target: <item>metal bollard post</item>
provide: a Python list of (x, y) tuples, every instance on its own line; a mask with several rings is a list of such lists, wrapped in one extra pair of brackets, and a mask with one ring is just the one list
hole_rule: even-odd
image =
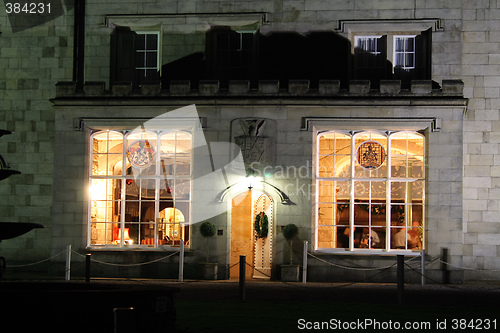
[(402, 255), (397, 255), (397, 292), (398, 304), (402, 304), (404, 300), (404, 256)]
[(442, 279), (442, 283), (445, 284), (449, 284), (450, 282), (450, 272), (448, 268), (448, 248), (442, 248), (441, 261)]
[(239, 297), (241, 301), (245, 301), (245, 285), (246, 265), (246, 256), (244, 255), (240, 255), (239, 268)]
[(71, 264), (71, 250), (72, 246), (70, 245), (68, 245), (66, 249), (66, 258), (65, 277), (65, 281), (69, 281), (70, 280)]
[(308, 257), (307, 259), (308, 251), (307, 253), (308, 245), (308, 240), (304, 241), (303, 254), (303, 270), (302, 283), (304, 283), (304, 285), (307, 281), (307, 263)]
[(421, 251), (421, 285), (425, 285), (425, 251), (423, 248)]
[(183, 282), (183, 276), (184, 258), (184, 243), (183, 238), (180, 243), (179, 263), (179, 279), (178, 277), (179, 282)]
[(90, 270), (91, 258), (91, 254), (86, 254), (86, 269), (85, 278), (85, 282), (88, 283), (90, 282)]

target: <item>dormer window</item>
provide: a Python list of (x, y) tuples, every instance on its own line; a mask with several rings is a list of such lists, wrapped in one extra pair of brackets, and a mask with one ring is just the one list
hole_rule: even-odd
[(400, 68), (406, 70), (411, 70), (415, 69), (415, 60), (416, 56), (415, 46), (416, 36), (394, 36), (394, 41), (393, 64), (393, 68)]
[(134, 87), (138, 87), (143, 82), (159, 81), (160, 77), (161, 64), (160, 43), (160, 31), (134, 31), (129, 28), (117, 27), (113, 33), (111, 39), (111, 62), (110, 66), (111, 72), (111, 82), (132, 82)]
[(403, 87), (409, 87), (412, 80), (431, 80), (431, 58), (432, 32), (442, 31), (441, 21), (432, 19), (424, 20), (407, 20), (341, 21), (339, 31), (351, 41), (353, 58), (352, 79), (370, 80), (373, 88), (379, 85), (380, 80), (392, 79), (401, 81)]

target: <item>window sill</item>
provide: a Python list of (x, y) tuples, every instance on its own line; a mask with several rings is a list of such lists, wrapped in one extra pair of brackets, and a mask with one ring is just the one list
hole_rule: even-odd
[(411, 256), (422, 256), (422, 250), (392, 250), (386, 251), (388, 250), (366, 249), (356, 249), (352, 251), (345, 249), (328, 249), (324, 248), (322, 249), (318, 249), (314, 251), (314, 255), (336, 255), (359, 256), (394, 256), (398, 255)]
[[(94, 252), (176, 252), (180, 250), (180, 246), (151, 247), (145, 246), (133, 246), (117, 247), (95, 246), (87, 246), (86, 250)], [(192, 251), (190, 249), (185, 247), (184, 250), (186, 252)]]

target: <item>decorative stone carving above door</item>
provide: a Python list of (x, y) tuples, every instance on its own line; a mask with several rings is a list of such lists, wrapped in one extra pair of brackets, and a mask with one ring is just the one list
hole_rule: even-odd
[(231, 121), (231, 140), (240, 147), (247, 172), (251, 169), (256, 170), (262, 170), (267, 166), (275, 167), (276, 157), (276, 124), (275, 120), (263, 118), (238, 118)]

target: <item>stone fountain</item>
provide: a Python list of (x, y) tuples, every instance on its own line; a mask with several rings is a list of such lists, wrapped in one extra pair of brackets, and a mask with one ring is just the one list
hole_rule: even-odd
[[(0, 242), (6, 239), (11, 239), (22, 235), (30, 231), (35, 228), (43, 228), (43, 225), (35, 223), (15, 222), (0, 222)], [(1, 155), (0, 156), (0, 180), (3, 180), (11, 176), (11, 175), (20, 174), (20, 172), (16, 170), (10, 169)], [(0, 257), (0, 281), (6, 268), (6, 262), (4, 257)], [(11, 132), (7, 130), (0, 130), (0, 137), (6, 135), (11, 134)]]

